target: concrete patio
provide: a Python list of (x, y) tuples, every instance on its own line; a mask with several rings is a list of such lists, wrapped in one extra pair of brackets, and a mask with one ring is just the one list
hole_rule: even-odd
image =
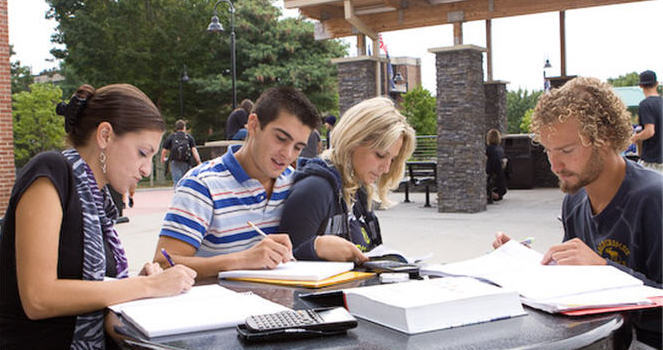
[[(548, 247), (561, 241), (563, 234), (562, 223), (557, 219), (560, 214), (563, 193), (557, 188), (541, 188), (529, 190), (510, 190), (504, 200), (488, 205), (486, 211), (473, 214), (438, 213), (436, 207), (424, 208), (424, 193), (410, 193), (411, 203), (403, 203), (404, 193), (391, 193), (390, 198), (397, 204), (387, 210), (381, 210), (377, 212), (381, 225), (383, 240), (387, 246), (397, 249), (409, 256), (422, 256), (430, 253), (434, 255), (427, 261), (445, 263), (471, 258), (492, 250), (490, 245), (496, 231), (504, 231), (516, 239), (535, 237), (533, 248), (543, 253)], [(140, 190), (134, 196), (135, 204), (134, 208), (127, 208), (123, 214), (131, 219), (129, 223), (117, 224), (117, 229), (126, 249), (131, 273), (137, 273), (144, 262), (152, 260), (162, 220), (173, 194), (172, 188)], [(432, 194), (431, 202), (435, 202), (435, 194)]]

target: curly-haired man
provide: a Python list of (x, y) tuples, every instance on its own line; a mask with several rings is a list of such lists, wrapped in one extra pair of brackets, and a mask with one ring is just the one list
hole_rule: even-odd
[[(568, 265), (612, 265), (642, 280), (646, 285), (662, 288), (662, 229), (663, 175), (623, 158), (618, 153), (629, 145), (632, 130), (629, 113), (609, 85), (594, 78), (579, 77), (541, 97), (532, 116), (532, 127), (536, 141), (544, 146), (553, 171), (558, 177), (561, 190), (566, 193), (562, 207), (562, 217), (565, 233), (563, 243), (551, 247), (544, 256), (542, 263), (547, 264), (551, 262)], [(661, 315), (660, 308), (637, 315), (634, 322), (638, 340), (657, 348), (661, 348)], [(497, 247), (510, 239), (504, 234), (499, 232), (492, 246)]]

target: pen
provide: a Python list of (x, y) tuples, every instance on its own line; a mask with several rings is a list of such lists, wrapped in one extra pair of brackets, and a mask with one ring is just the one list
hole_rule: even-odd
[(520, 240), (520, 244), (521, 244), (525, 245), (529, 247), (534, 241), (534, 237), (528, 237), (521, 241)]
[(165, 258), (171, 267), (175, 265), (172, 259), (168, 253), (167, 252), (165, 248), (162, 248), (161, 251), (162, 254)]
[[(261, 235), (264, 237), (267, 237), (267, 234), (258, 227), (253, 223), (251, 221), (247, 221), (247, 224), (253, 228), (255, 230)], [(295, 259), (293, 255), (291, 253), (290, 259), (291, 261), (295, 261)]]

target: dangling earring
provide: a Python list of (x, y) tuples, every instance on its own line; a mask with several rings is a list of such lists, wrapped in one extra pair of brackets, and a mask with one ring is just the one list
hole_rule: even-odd
[(101, 165), (102, 173), (105, 174), (106, 174), (106, 163), (107, 157), (103, 151), (102, 151), (99, 156), (99, 160)]

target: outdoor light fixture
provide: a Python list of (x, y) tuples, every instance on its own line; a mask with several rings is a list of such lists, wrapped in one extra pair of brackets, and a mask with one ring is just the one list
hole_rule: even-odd
[(220, 3), (224, 2), (229, 5), (229, 11), (231, 15), (231, 59), (232, 81), (232, 107), (233, 111), (237, 106), (236, 87), (236, 72), (235, 49), (235, 9), (232, 2), (229, 0), (219, 0), (215, 3), (214, 10), (214, 14), (211, 19), (211, 21), (207, 29), (208, 32), (221, 32), (224, 30), (221, 24), (217, 15), (217, 7)]
[(551, 66), (549, 59), (546, 59), (545, 62), (543, 69), (544, 87), (544, 92), (546, 92), (550, 91), (551, 87), (550, 82), (546, 75), (546, 71), (547, 71), (552, 68), (552, 64)]
[(400, 72), (397, 72), (394, 77), (393, 80), (394, 83), (397, 84), (402, 84), (404, 81), (403, 77)]
[(183, 109), (184, 104), (183, 103), (183, 90), (182, 92), (183, 87), (183, 83), (189, 82), (189, 78), (187, 74), (186, 65), (183, 65), (183, 70), (180, 76), (179, 83), (179, 89), (180, 109), (180, 116), (182, 117), (184, 116)]

